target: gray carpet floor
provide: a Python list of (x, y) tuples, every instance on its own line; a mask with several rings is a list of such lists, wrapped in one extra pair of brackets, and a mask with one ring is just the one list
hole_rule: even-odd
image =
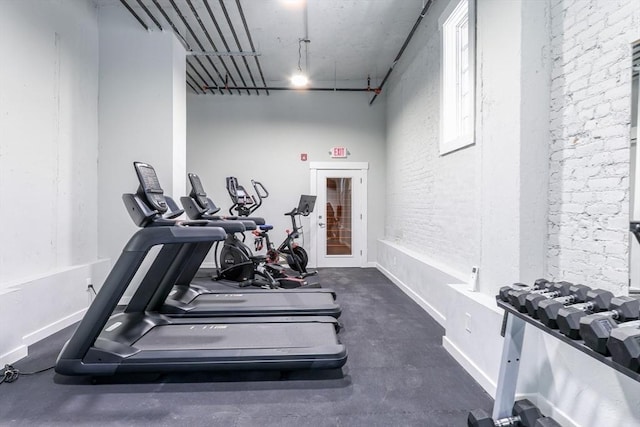
[[(335, 289), (342, 308), (340, 340), (347, 346), (349, 356), (346, 365), (340, 370), (289, 373), (263, 372), (178, 374), (119, 378), (93, 383), (90, 379), (63, 377), (50, 370), (36, 375), (21, 376), (17, 382), (0, 384), (0, 425), (177, 426), (280, 426), (466, 426), (467, 412), (476, 408), (491, 409), (492, 399), (454, 360), (441, 346), (444, 329), (376, 269), (321, 269), (320, 276), (323, 286)], [(61, 347), (74, 330), (68, 328), (30, 347), (30, 356), (15, 364), (16, 368), (26, 372), (52, 366)]]

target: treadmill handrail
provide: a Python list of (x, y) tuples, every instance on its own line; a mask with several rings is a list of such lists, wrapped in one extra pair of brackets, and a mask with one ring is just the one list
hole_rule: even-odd
[(205, 242), (223, 239), (226, 235), (223, 229), (216, 227), (153, 227), (138, 230), (129, 240), (105, 281), (70, 340), (66, 344), (57, 359), (82, 359), (93, 344), (114, 311), (123, 294), (129, 286), (132, 280), (146, 256), (152, 247), (162, 244), (176, 244)]

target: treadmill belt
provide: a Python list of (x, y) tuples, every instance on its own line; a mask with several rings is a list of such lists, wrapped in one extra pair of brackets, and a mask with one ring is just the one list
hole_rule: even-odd
[(335, 305), (334, 297), (328, 293), (292, 293), (266, 292), (264, 293), (215, 293), (211, 293), (199, 295), (195, 300), (195, 304), (212, 305), (220, 304), (221, 305), (239, 305), (257, 307), (268, 307), (279, 308), (300, 307), (307, 306), (312, 307), (328, 305)]
[(273, 323), (263, 324), (255, 323), (253, 324), (223, 324), (205, 325), (201, 324), (185, 325), (163, 325), (154, 327), (133, 344), (137, 349), (144, 350), (227, 350), (289, 348), (303, 348), (337, 344), (334, 326), (330, 324), (318, 323)]

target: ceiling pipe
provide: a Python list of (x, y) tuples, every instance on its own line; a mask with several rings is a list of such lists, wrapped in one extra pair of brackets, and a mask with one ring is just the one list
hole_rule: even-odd
[(184, 48), (188, 51), (192, 50), (189, 44), (186, 40), (181, 34), (175, 26), (171, 20), (158, 2), (158, 0), (152, 0), (154, 4), (166, 21), (170, 25), (174, 32), (176, 36), (182, 44)]
[(203, 77), (188, 59), (187, 59), (186, 63), (187, 67), (190, 67), (193, 72), (197, 75), (204, 84), (198, 84), (198, 86), (203, 88), (203, 90), (209, 90), (212, 94), (216, 94), (215, 93), (214, 89), (220, 91), (220, 94), (224, 94), (224, 93), (217, 85), (214, 87), (207, 85), (206, 81)]
[[(232, 53), (231, 52), (230, 48), (224, 35), (222, 32), (217, 20), (214, 15), (212, 11), (208, 0), (203, 0), (206, 9), (213, 23), (224, 46), (228, 53)], [(232, 63), (241, 81), (243, 86), (247, 86), (246, 82), (242, 73), (234, 57), (231, 58)], [(249, 91), (246, 93), (250, 95)]]
[(134, 10), (130, 7), (126, 0), (120, 0), (120, 1), (123, 5), (131, 14), (141, 25), (145, 30), (149, 31), (149, 28), (140, 17), (140, 16), (136, 14)]
[[(152, 0), (154, 4), (163, 17), (173, 30), (174, 33), (182, 43), (184, 48), (188, 51), (192, 51), (191, 47), (184, 37), (178, 30), (173, 22), (158, 2), (158, 0)], [(196, 62), (197, 62), (211, 80), (218, 91), (222, 94), (224, 93), (215, 80), (208, 71), (204, 65), (199, 58), (195, 57)], [(186, 63), (191, 66), (196, 73), (202, 80), (206, 82), (206, 81), (195, 69), (192, 64), (191, 65), (187, 57)]]
[(206, 94), (207, 92), (206, 91), (187, 70), (186, 73), (187, 80), (187, 84), (189, 84), (190, 79), (192, 83), (194, 83), (189, 85), (195, 93), (201, 93)]
[[(243, 10), (241, 5), (240, 0), (236, 0), (236, 4), (242, 20), (245, 30), (247, 37), (249, 41), (252, 53), (256, 53), (254, 45), (252, 39)], [(262, 82), (265, 87), (267, 86), (263, 73), (258, 57), (256, 57), (260, 55), (256, 55), (254, 59), (260, 75)], [(265, 94), (269, 95), (269, 91), (267, 89)]]
[[(279, 91), (297, 91), (301, 92), (308, 91), (339, 92), (374, 92), (374, 89), (368, 88), (335, 88), (313, 87), (302, 88), (286, 87), (255, 87), (244, 87), (238, 88), (232, 87), (229, 89), (242, 89), (240, 90), (248, 89), (252, 90)], [(206, 90), (211, 89), (206, 86), (202, 88)]]
[[(191, 0), (186, 0), (194, 16), (198, 22), (201, 28), (215, 52), (218, 53), (219, 51), (213, 40), (210, 35), (203, 23), (199, 15), (193, 5)], [(235, 87), (237, 84), (233, 76), (230, 72), (223, 58), (219, 57), (219, 59), (223, 66), (226, 72), (226, 77), (222, 80), (226, 83), (229, 77)], [(238, 92), (239, 96), (241, 93), (239, 90)], [(205, 55), (208, 56), (214, 56), (212, 55)], [(202, 50), (204, 54), (204, 49), (202, 49)]]
[(190, 83), (188, 79), (187, 78), (186, 84), (190, 87), (192, 91), (197, 93), (197, 91), (195, 87)]
[[(187, 52), (192, 52), (193, 50), (183, 35), (178, 30), (173, 22), (158, 2), (158, 0), (152, 0), (153, 4), (173, 30), (174, 33)], [(187, 77), (191, 78), (196, 87), (201, 88), (206, 86), (213, 94), (213, 89), (208, 85), (207, 81), (196, 69), (187, 57), (186, 63), (192, 70), (202, 81), (202, 83), (198, 83), (194, 77), (187, 71)], [(120, 0), (123, 5), (141, 25), (145, 30), (149, 31), (149, 27), (144, 22), (129, 5), (125, 0)], [(208, 71), (198, 57), (193, 57), (210, 79), (216, 89), (222, 94), (224, 93), (213, 77)], [(158, 20), (149, 9), (144, 6), (141, 2), (141, 0), (137, 0), (141, 6), (156, 25), (162, 30), (163, 30)], [(193, 85), (189, 84), (187, 80), (187, 84), (193, 89)]]
[[(240, 42), (225, 5), (224, 4), (224, 0), (219, 0), (221, 7), (234, 39), (237, 45), (239, 51), (243, 51)], [(242, 57), (243, 61), (248, 72), (250, 78), (254, 87), (256, 86), (255, 80), (247, 61), (246, 57)], [(256, 90), (256, 95), (259, 95), (259, 91)]]
[[(195, 33), (180, 10), (176, 5), (174, 0), (169, 0), (171, 5), (178, 15), (182, 22), (185, 26), (195, 42), (197, 44), (201, 51), (205, 51), (204, 47)], [(215, 72), (218, 76), (224, 86), (225, 79), (215, 65), (210, 57), (206, 57), (209, 63)], [(209, 77), (213, 78), (205, 68), (205, 71)], [(228, 90), (229, 94), (233, 94), (231, 90)], [(224, 68), (226, 68), (226, 66), (223, 61)], [(200, 61), (199, 60), (196, 56), (196, 60)]]
[(262, 54), (258, 52), (231, 52), (233, 51), (225, 52), (218, 51), (216, 52), (205, 51), (203, 52), (187, 52), (186, 55), (189, 56), (209, 56), (218, 57), (253, 56), (261, 56)]
[(427, 0), (420, 14), (412, 28), (409, 34), (405, 40), (400, 50), (396, 56), (391, 66), (387, 72), (381, 83), (378, 87), (372, 99), (370, 100), (369, 105), (372, 105), (388, 79), (394, 68), (400, 59), (404, 51), (408, 45), (412, 38), (419, 25), (426, 14), (430, 6), (431, 6), (432, 0)]
[(139, 5), (146, 13), (158, 28), (161, 32), (163, 29), (159, 22), (146, 6), (142, 1), (143, 0), (136, 0)]

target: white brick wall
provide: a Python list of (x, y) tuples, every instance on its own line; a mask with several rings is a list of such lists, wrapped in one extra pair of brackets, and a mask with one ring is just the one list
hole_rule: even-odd
[(440, 37), (438, 33), (437, 19), (447, 5), (446, 1), (433, 4), (395, 70), (389, 85), (385, 87), (387, 111), (387, 199), (385, 237), (462, 272), (466, 272), (479, 261), (478, 173), (475, 169), (477, 148), (473, 146), (440, 158), (439, 149)]
[(549, 225), (548, 272), (554, 277), (609, 289), (617, 293), (625, 293), (628, 280), (629, 151), (631, 42), (640, 38), (640, 0), (551, 0), (552, 72), (550, 124), (551, 133), (549, 195)]

